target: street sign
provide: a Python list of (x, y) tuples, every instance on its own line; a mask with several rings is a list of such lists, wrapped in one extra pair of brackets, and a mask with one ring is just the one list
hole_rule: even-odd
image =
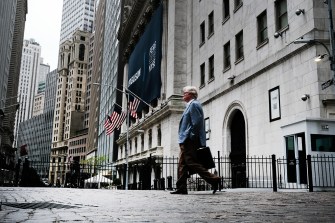
[(333, 84), (334, 83), (334, 79), (331, 79), (325, 82), (326, 83), (321, 84), (322, 88), (322, 90), (326, 89), (327, 88)]

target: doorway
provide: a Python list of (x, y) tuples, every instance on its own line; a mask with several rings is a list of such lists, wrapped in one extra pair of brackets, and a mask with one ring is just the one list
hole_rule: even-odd
[(307, 174), (306, 155), (305, 134), (303, 133), (298, 133), (298, 134), (287, 136), (285, 138), (286, 149), (287, 165), (287, 181), (290, 183), (307, 184)]
[(246, 133), (244, 116), (240, 110), (236, 110), (233, 115), (230, 127), (231, 139), (231, 150), (230, 155), (232, 175), (232, 188), (243, 188), (248, 187), (248, 180), (246, 176)]

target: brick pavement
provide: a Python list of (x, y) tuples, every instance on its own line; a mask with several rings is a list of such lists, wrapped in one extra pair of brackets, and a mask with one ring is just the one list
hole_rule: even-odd
[(188, 195), (170, 195), (169, 191), (139, 191), (109, 190), (54, 188), (14, 188), (0, 187), (0, 199), (2, 203), (0, 214), (0, 222), (6, 223), (19, 222), (29, 223), (44, 222), (147, 222), (296, 222), (335, 222), (335, 192), (285, 192), (281, 191), (275, 193), (270, 190), (248, 190), (232, 189), (212, 195), (211, 191), (197, 192), (190, 191)]

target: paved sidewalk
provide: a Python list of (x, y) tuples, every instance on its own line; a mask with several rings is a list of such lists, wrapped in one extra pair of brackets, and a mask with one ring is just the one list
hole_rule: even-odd
[(201, 192), (191, 192), (187, 195), (172, 195), (167, 191), (106, 190), (57, 188), (16, 188), (0, 187), (0, 198), (2, 202), (0, 214), (0, 222), (6, 223), (18, 222), (31, 223), (44, 222), (149, 222), (275, 222), (335, 222), (335, 192), (273, 192), (269, 190), (238, 190), (232, 189), (212, 195), (211, 191)]

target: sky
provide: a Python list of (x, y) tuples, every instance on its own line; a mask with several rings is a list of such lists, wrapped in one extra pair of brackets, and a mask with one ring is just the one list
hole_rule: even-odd
[(28, 13), (26, 19), (24, 39), (33, 39), (40, 44), (41, 48), (41, 55), (44, 64), (50, 64), (50, 71), (51, 71), (57, 68), (60, 33), (63, 0), (28, 0)]

